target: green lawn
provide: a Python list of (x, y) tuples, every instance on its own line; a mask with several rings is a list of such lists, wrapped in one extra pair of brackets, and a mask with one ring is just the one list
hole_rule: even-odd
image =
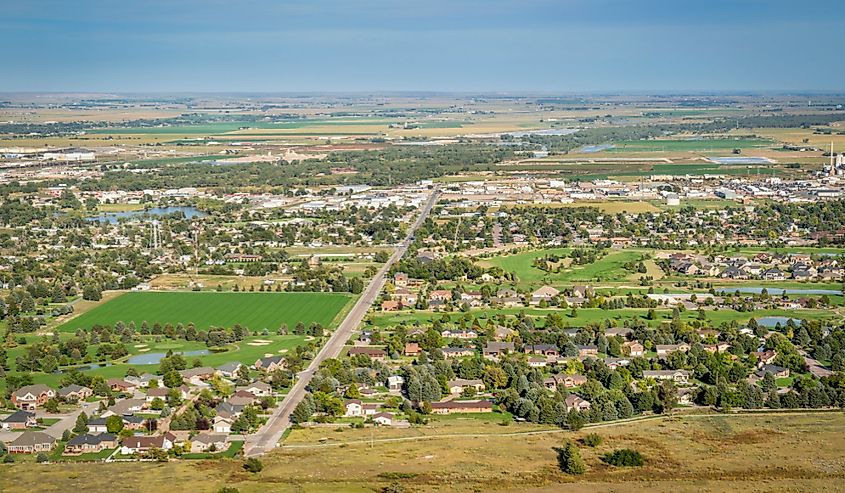
[(568, 268), (561, 268), (560, 272), (546, 272), (533, 266), (534, 259), (550, 254), (566, 255), (572, 250), (567, 248), (552, 248), (495, 257), (481, 261), (482, 265), (497, 266), (508, 272), (514, 272), (517, 276), (521, 285), (533, 285), (547, 284), (555, 286), (569, 285), (579, 282), (601, 282), (626, 280), (632, 273), (623, 268), (624, 263), (638, 260), (642, 255), (644, 251), (631, 249), (618, 251), (612, 251), (595, 262), (587, 265), (573, 265)]
[[(656, 319), (646, 320), (648, 309), (642, 308), (628, 308), (617, 310), (604, 310), (597, 308), (580, 308), (576, 310), (576, 315), (572, 318), (570, 309), (564, 310), (557, 308), (531, 308), (483, 309), (471, 310), (468, 314), (479, 319), (482, 325), (490, 318), (499, 314), (514, 315), (524, 312), (528, 315), (541, 318), (556, 312), (562, 315), (565, 323), (574, 328), (583, 326), (587, 324), (607, 320), (615, 320), (619, 322), (618, 326), (622, 326), (621, 321), (635, 318), (645, 321), (652, 327), (671, 320), (672, 309), (656, 309)], [(784, 316), (800, 319), (821, 319), (834, 316), (831, 312), (823, 310), (786, 310), (782, 309), (762, 310), (751, 312), (742, 312), (723, 309), (715, 311), (705, 311), (707, 319), (713, 326), (734, 320), (740, 323), (745, 323), (751, 318), (759, 319), (770, 316)], [(368, 322), (377, 327), (391, 327), (402, 323), (413, 325), (418, 322), (424, 325), (442, 317), (444, 312), (420, 311), (408, 311), (373, 316)], [(455, 324), (465, 313), (458, 311), (447, 313)], [(684, 320), (692, 320), (697, 318), (697, 311), (687, 311), (682, 314)]]
[[(235, 345), (227, 346), (228, 351), (194, 356), (185, 356), (189, 363), (198, 358), (204, 366), (218, 366), (228, 362), (237, 361), (249, 365), (253, 364), (256, 360), (269, 354), (283, 354), (292, 350), (305, 342), (305, 336), (271, 334), (267, 336), (249, 336)], [(141, 352), (137, 342), (125, 344), (131, 356), (153, 353), (165, 353), (169, 350), (179, 353), (198, 350), (207, 349), (207, 345), (197, 342), (164, 339), (161, 343), (154, 343), (155, 336), (142, 337), (149, 351)], [(158, 364), (131, 364), (125, 359), (105, 366), (85, 371), (93, 375), (99, 375), (107, 379), (112, 378), (123, 378), (130, 367), (134, 368), (141, 373), (145, 372), (156, 373), (158, 369)], [(41, 383), (56, 388), (60, 385), (62, 374), (36, 372), (32, 374), (35, 383)], [(2, 390), (4, 381), (0, 379), (0, 390)], [(23, 352), (24, 347), (20, 347), (15, 349)]]
[(62, 455), (66, 444), (60, 441), (57, 446), (50, 455), (50, 460), (53, 462), (63, 462), (99, 461), (103, 460), (111, 455), (111, 454), (116, 449), (108, 449), (95, 453), (87, 453), (76, 456), (68, 456)]
[(184, 454), (180, 457), (183, 459), (203, 459), (226, 458), (233, 458), (242, 450), (244, 443), (243, 441), (232, 441), (228, 449), (222, 452), (214, 453), (208, 453)]
[(90, 328), (94, 325), (113, 325), (120, 320), (127, 324), (132, 320), (138, 326), (146, 320), (150, 326), (155, 323), (187, 324), (193, 323), (198, 330), (206, 330), (211, 327), (228, 327), (239, 324), (253, 330), (277, 330), (283, 323), (293, 328), (299, 321), (307, 325), (314, 322), (329, 326), (352, 298), (352, 295), (336, 293), (269, 293), (199, 292), (130, 292), (117, 297), (67, 322), (59, 327), (60, 332), (74, 331), (78, 328)]

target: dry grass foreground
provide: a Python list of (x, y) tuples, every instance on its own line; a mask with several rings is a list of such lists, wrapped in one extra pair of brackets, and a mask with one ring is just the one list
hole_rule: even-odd
[[(535, 492), (590, 491), (608, 492), (633, 491), (677, 492), (682, 491), (733, 491), (756, 492), (789, 491), (845, 491), (845, 448), (845, 415), (836, 412), (794, 415), (719, 415), (682, 417), (641, 421), (591, 430), (604, 437), (604, 443), (595, 449), (580, 447), (589, 468), (585, 475), (573, 478), (557, 471), (553, 448), (569, 438), (580, 438), (587, 430), (574, 434), (566, 432), (517, 436), (440, 438), (418, 441), (366, 443), (370, 430), (349, 431), (348, 442), (363, 439), (364, 443), (308, 449), (281, 449), (263, 458), (264, 470), (255, 476), (242, 471), (239, 461), (197, 462), (35, 465), (30, 463), (0, 466), (0, 482), (5, 493), (82, 491), (93, 492), (213, 492), (227, 484), (243, 492), (302, 492), (377, 491), (398, 476), (406, 491), (528, 491)], [(624, 470), (603, 465), (598, 457), (607, 451), (624, 447), (636, 448), (647, 457), (646, 467)], [(519, 426), (487, 428), (489, 433), (513, 433)]]

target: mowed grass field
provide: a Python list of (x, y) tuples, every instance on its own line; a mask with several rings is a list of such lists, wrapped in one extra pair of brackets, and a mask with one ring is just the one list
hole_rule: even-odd
[(329, 326), (352, 298), (351, 295), (336, 293), (258, 293), (210, 292), (130, 292), (117, 297), (63, 324), (57, 329), (61, 332), (74, 331), (78, 328), (89, 328), (96, 324), (113, 325), (120, 320), (127, 324), (133, 320), (138, 327), (144, 320), (150, 325), (157, 323), (186, 324), (193, 323), (199, 330), (206, 330), (210, 327), (231, 327), (236, 323), (253, 330), (277, 330), (282, 323), (292, 327), (301, 321), (307, 325), (314, 322)]
[[(845, 440), (841, 440), (845, 417), (842, 413), (775, 414), (701, 415), (650, 419), (585, 429), (578, 432), (559, 430), (539, 430), (533, 425), (481, 425), (475, 418), (455, 419), (444, 436), (400, 441), (379, 441), (397, 433), (389, 429), (348, 429), (341, 434), (346, 445), (320, 446), (312, 440), (298, 440), (297, 434), (319, 435), (309, 430), (293, 431), (290, 440), (299, 443), (311, 441), (317, 447), (307, 448), (281, 447), (262, 457), (264, 469), (255, 475), (243, 471), (240, 460), (198, 461), (176, 461), (168, 463), (75, 463), (39, 465), (31, 462), (0, 466), (0, 483), (8, 493), (84, 491), (94, 493), (178, 491), (212, 493), (227, 485), (243, 493), (274, 492), (374, 492), (396, 481), (408, 492), (636, 492), (710, 492), (843, 491)], [(558, 471), (554, 449), (569, 440), (578, 441), (591, 432), (599, 434), (604, 442), (596, 448), (580, 447), (588, 469), (583, 476), (571, 476)], [(643, 468), (610, 467), (599, 460), (601, 455), (619, 448), (635, 448), (647, 459)]]
[(562, 256), (568, 255), (572, 250), (568, 248), (551, 248), (501, 256), (480, 260), (479, 264), (483, 266), (497, 266), (508, 272), (514, 272), (517, 276), (521, 285), (530, 285), (547, 284), (557, 287), (565, 286), (577, 282), (598, 282), (621, 281), (628, 279), (632, 273), (624, 269), (623, 265), (628, 262), (636, 261), (641, 258), (643, 251), (630, 249), (631, 250), (612, 251), (595, 262), (584, 265), (573, 265), (567, 268), (561, 268), (559, 272), (547, 272), (533, 266), (534, 259), (550, 254), (556, 254)]
[[(654, 327), (671, 322), (672, 310), (661, 308), (655, 309), (656, 319), (647, 319), (648, 308), (628, 308), (616, 310), (605, 310), (598, 308), (580, 308), (576, 310), (576, 315), (572, 316), (571, 311), (558, 308), (514, 307), (497, 309), (473, 309), (467, 313), (478, 318), (483, 326), (489, 318), (500, 314), (514, 316), (522, 314), (541, 318), (553, 313), (562, 315), (565, 324), (572, 328), (582, 327), (588, 324), (606, 321), (617, 321), (617, 326), (622, 326), (625, 320), (638, 320)], [(727, 309), (705, 311), (706, 318), (712, 325), (717, 326), (724, 322), (736, 321), (740, 324), (746, 323), (752, 318), (758, 320), (765, 317), (788, 317), (812, 320), (833, 318), (837, 317), (835, 312), (824, 310), (811, 310), (763, 309), (750, 312), (743, 312)], [(410, 325), (431, 323), (442, 318), (445, 313), (425, 310), (406, 310), (408, 311), (381, 313), (372, 316), (367, 320), (373, 325), (379, 327), (391, 327), (404, 323)], [(697, 311), (689, 310), (683, 313), (681, 319), (689, 321), (697, 318)], [(464, 312), (450, 313), (451, 322), (457, 323)], [(542, 321), (538, 320), (535, 325), (542, 326)]]

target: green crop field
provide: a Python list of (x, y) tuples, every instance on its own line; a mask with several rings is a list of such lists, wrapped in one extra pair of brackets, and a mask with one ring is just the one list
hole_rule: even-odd
[(683, 140), (654, 139), (646, 140), (621, 141), (613, 144), (616, 145), (607, 152), (674, 152), (713, 151), (723, 151), (738, 148), (767, 148), (772, 145), (772, 141), (760, 139), (695, 139)]
[(133, 321), (138, 325), (145, 321), (149, 324), (159, 323), (186, 324), (193, 323), (197, 329), (206, 330), (210, 327), (228, 327), (239, 324), (253, 330), (276, 329), (283, 323), (291, 327), (302, 321), (306, 325), (315, 322), (329, 327), (340, 311), (345, 307), (352, 297), (346, 294), (332, 293), (281, 293), (187, 292), (132, 292), (117, 297), (59, 326), (59, 332), (74, 331), (78, 328), (89, 328), (96, 324), (112, 325), (119, 321), (126, 323)]

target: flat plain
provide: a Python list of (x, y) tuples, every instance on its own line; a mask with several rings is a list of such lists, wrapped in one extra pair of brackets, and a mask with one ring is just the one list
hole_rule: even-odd
[[(312, 447), (283, 447), (263, 457), (264, 470), (257, 474), (244, 473), (239, 460), (183, 461), (164, 463), (70, 463), (55, 467), (22, 462), (0, 469), (5, 493), (56, 492), (80, 489), (90, 492), (132, 492), (185, 491), (211, 493), (224, 486), (236, 487), (241, 493), (273, 492), (371, 492), (398, 481), (407, 492), (526, 491), (530, 492), (585, 491), (725, 492), (820, 491), (843, 491), (845, 444), (841, 432), (845, 419), (843, 413), (815, 413), (701, 414), (634, 421), (594, 427), (575, 432), (518, 424), (492, 427), (471, 417), (436, 420), (427, 433), (449, 430), (439, 436), (385, 442), (382, 430), (349, 430), (322, 434), (342, 436), (345, 443), (321, 444), (319, 430), (293, 430), (289, 442)], [(592, 431), (604, 440), (597, 448), (579, 447), (588, 467), (584, 476), (568, 476), (557, 469), (554, 449), (569, 440), (577, 441)], [(600, 455), (624, 447), (635, 448), (645, 456), (646, 465), (638, 468), (617, 468), (602, 463)]]

